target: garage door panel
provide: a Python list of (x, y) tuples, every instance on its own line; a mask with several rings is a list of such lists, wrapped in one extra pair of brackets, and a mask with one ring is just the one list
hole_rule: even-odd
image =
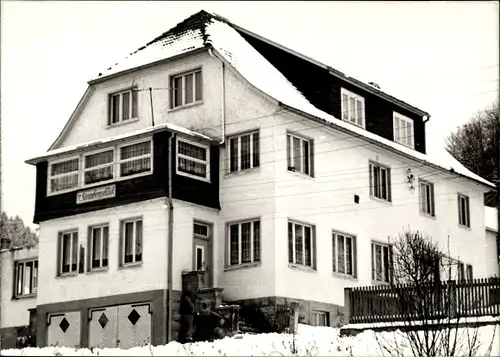
[(151, 321), (151, 310), (149, 304), (136, 304), (132, 305), (124, 305), (118, 307), (118, 332), (119, 348), (129, 348), (137, 346), (141, 346), (146, 344), (151, 343), (151, 332), (152, 328)]
[(89, 347), (109, 348), (113, 348), (117, 347), (118, 324), (117, 319), (117, 312), (118, 308), (116, 307), (109, 307), (101, 309), (92, 310), (90, 311), (89, 334)]
[(48, 316), (47, 339), (47, 346), (80, 347), (81, 323), (80, 311), (75, 312), (70, 312), (58, 314), (52, 314)]

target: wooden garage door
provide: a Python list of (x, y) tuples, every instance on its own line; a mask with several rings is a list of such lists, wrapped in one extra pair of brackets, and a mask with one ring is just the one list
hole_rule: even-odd
[(145, 345), (151, 342), (152, 329), (151, 320), (151, 311), (149, 303), (123, 305), (90, 310), (89, 337), (89, 347), (110, 348), (118, 347), (123, 349)]
[(75, 312), (70, 312), (58, 314), (51, 314), (48, 316), (47, 339), (47, 346), (80, 347), (81, 322), (80, 311)]

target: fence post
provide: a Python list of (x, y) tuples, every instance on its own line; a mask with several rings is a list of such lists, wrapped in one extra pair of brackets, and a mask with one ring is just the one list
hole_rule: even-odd
[(349, 324), (352, 316), (352, 288), (344, 288), (344, 319), (346, 324)]
[(456, 282), (453, 280), (448, 280), (447, 284), (448, 302), (448, 315), (450, 319), (457, 317), (457, 312), (458, 314), (457, 308), (458, 306), (457, 301), (456, 286)]
[(290, 328), (289, 326), (290, 333), (294, 334), (296, 333), (298, 328), (299, 314), (299, 304), (296, 302), (291, 302), (291, 311)]

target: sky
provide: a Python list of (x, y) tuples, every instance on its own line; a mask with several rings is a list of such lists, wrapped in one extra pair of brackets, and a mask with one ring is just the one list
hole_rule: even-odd
[(466, 123), (474, 114), (495, 104), (499, 94), (499, 7), (497, 1), (391, 2), (292, 1), (288, 2), (130, 1), (9, 1), (1, 1), (1, 84), (2, 208), (9, 216), (20, 215), (25, 223), (33, 225), (36, 180), (34, 167), (23, 162), (47, 151), (66, 123), (86, 89), (88, 80), (189, 16), (203, 9), (220, 15), (240, 26), (326, 64), (364, 82), (376, 81), (384, 91), (430, 113), (431, 119), (427, 125), (427, 146), (442, 146), (446, 137), (460, 125)]

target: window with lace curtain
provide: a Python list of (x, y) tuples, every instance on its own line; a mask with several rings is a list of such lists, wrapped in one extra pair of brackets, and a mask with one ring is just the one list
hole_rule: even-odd
[(119, 173), (120, 177), (127, 177), (147, 173), (152, 171), (152, 144), (151, 139), (147, 141), (125, 146), (121, 146), (119, 149)]
[(203, 180), (209, 181), (210, 177), (208, 159), (210, 151), (208, 146), (195, 142), (184, 139), (177, 139), (177, 174)]
[(74, 189), (78, 188), (79, 180), (79, 160), (78, 156), (73, 158), (70, 158), (56, 161), (49, 164), (48, 187), (48, 193), (60, 193), (68, 191)]
[(104, 151), (84, 156), (84, 185), (89, 185), (97, 183), (101, 183), (112, 180), (114, 175), (114, 149), (108, 149)]

